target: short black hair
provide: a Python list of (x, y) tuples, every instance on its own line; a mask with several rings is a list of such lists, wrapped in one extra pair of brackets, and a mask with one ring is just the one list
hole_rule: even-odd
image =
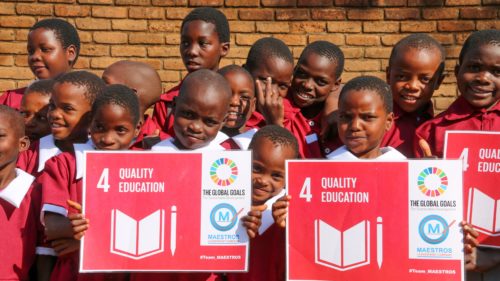
[(233, 64), (225, 66), (217, 71), (217, 72), (223, 76), (224, 76), (229, 73), (236, 72), (238, 72), (244, 74), (251, 82), (254, 86), (255, 88), (255, 85), (254, 80), (252, 76), (248, 71), (248, 70), (241, 66)]
[(4, 115), (4, 117), (2, 117), (2, 122), (11, 122), (7, 125), (15, 129), (16, 137), (20, 138), (24, 136), (25, 136), (25, 127), (24, 120), (21, 114), (16, 110), (8, 106), (4, 105), (0, 105), (0, 115)]
[(72, 72), (64, 73), (55, 78), (56, 83), (68, 83), (79, 86), (84, 87), (86, 90), (84, 94), (85, 98), (91, 106), (93, 104), (97, 96), (102, 90), (106, 85), (102, 79), (96, 75), (92, 73), (85, 71), (74, 71)]
[(254, 135), (249, 145), (249, 149), (253, 148), (258, 139), (263, 138), (267, 139), (276, 145), (286, 146), (291, 147), (294, 153), (294, 158), (298, 158), (299, 154), (298, 142), (295, 136), (291, 132), (284, 128), (280, 126), (276, 125), (266, 125), (258, 130)]
[(336, 64), (335, 71), (335, 76), (337, 79), (340, 78), (344, 68), (344, 55), (341, 49), (336, 45), (327, 41), (323, 41), (319, 40), (321, 41), (316, 41), (308, 44), (302, 52), (299, 58), (298, 63), (300, 63), (305, 57), (308, 53), (313, 53), (326, 58)]
[(227, 19), (225, 15), (220, 11), (214, 8), (210, 7), (200, 7), (192, 10), (183, 20), (181, 26), (181, 31), (185, 24), (192, 21), (199, 20), (210, 23), (214, 24), (220, 42), (223, 43), (230, 42), (230, 33), (229, 24)]
[(459, 64), (461, 64), (467, 52), (472, 48), (478, 48), (484, 45), (491, 45), (500, 46), (500, 30), (479, 30), (481, 31), (476, 31), (470, 34), (470, 35), (465, 41), (460, 53), (459, 58)]
[(257, 68), (261, 63), (261, 62), (273, 57), (282, 59), (292, 64), (294, 63), (293, 56), (290, 50), (286, 44), (282, 41), (278, 39), (270, 37), (266, 37), (258, 40), (252, 45), (248, 54), (247, 59), (245, 65), (246, 69), (251, 72)]
[(387, 113), (393, 112), (393, 101), (390, 86), (380, 78), (372, 76), (361, 76), (353, 79), (347, 82), (342, 89), (339, 96), (339, 106), (342, 99), (351, 91), (368, 90), (375, 92), (376, 94), (380, 96), (384, 104), (384, 108)]
[(441, 63), (445, 64), (444, 63), (446, 58), (446, 53), (443, 47), (437, 40), (430, 36), (426, 34), (420, 33), (416, 33), (405, 37), (396, 43), (391, 52), (389, 60), (389, 67), (399, 51), (409, 48), (419, 50), (429, 50), (433, 49), (438, 51), (440, 55), (441, 59)]
[(97, 97), (95, 101), (92, 106), (92, 116), (95, 116), (96, 112), (104, 105), (111, 105), (109, 104), (120, 106), (130, 113), (135, 126), (139, 122), (140, 118), (139, 101), (137, 96), (135, 92), (127, 86), (119, 84), (114, 84), (105, 86)]
[(60, 42), (64, 49), (68, 48), (69, 46), (74, 45), (76, 50), (76, 54), (75, 59), (72, 63), (73, 66), (78, 58), (80, 51), (81, 46), (80, 39), (77, 31), (73, 25), (62, 19), (56, 18), (49, 18), (38, 21), (28, 30), (32, 31), (39, 28), (42, 28), (53, 31), (56, 37)]
[(28, 86), (26, 90), (25, 89), (25, 94), (27, 94), (33, 92), (39, 93), (44, 96), (51, 96), (54, 84), (55, 84), (55, 80), (53, 79), (42, 79), (40, 80), (36, 80)]
[(213, 87), (220, 87), (217, 92), (220, 95), (224, 94), (228, 104), (232, 96), (232, 92), (228, 82), (222, 75), (217, 72), (207, 69), (201, 69), (194, 72), (188, 74), (184, 80), (179, 91), (179, 95), (176, 101), (179, 101), (183, 99), (191, 87), (195, 87), (198, 86), (194, 83), (202, 83), (202, 87), (206, 88)]

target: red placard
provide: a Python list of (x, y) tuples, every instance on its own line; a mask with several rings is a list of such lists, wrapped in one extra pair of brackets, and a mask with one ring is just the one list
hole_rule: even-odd
[(250, 168), (251, 156), (249, 152), (224, 151), (205, 153), (117, 152), (86, 152), (86, 168), (84, 180), (84, 212), (90, 220), (90, 227), (82, 242), (80, 272), (117, 271), (247, 271), (248, 239), (239, 219), (250, 210)]
[(449, 159), (454, 159), (461, 158), (464, 162), (464, 214), (465, 220), (471, 223), (480, 234), (478, 239), (481, 245), (500, 248), (500, 190), (497, 185), (500, 183), (500, 132), (464, 131), (446, 131), (444, 158)]
[(287, 162), (288, 192), (292, 196), (287, 221), (287, 280), (417, 280), (463, 280), (463, 256), (459, 223), (462, 211), (461, 190), (461, 173), (452, 172), (462, 167), (460, 161), (434, 161), (377, 162), (291, 161)]

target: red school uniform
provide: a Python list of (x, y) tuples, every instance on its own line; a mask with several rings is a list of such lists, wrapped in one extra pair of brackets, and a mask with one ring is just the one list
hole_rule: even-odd
[(247, 150), (249, 149), (249, 145), (253, 137), (258, 130), (259, 129), (253, 128), (242, 133), (232, 137), (229, 137), (221, 143), (219, 144), (227, 150)]
[(51, 158), (63, 152), (55, 145), (55, 141), (52, 135), (48, 135), (36, 141), (31, 144), (28, 150), (24, 151), (20, 153), (17, 162), (17, 167), (23, 170), (32, 175), (37, 176), (41, 173), (45, 166), (46, 161)]
[(432, 118), (434, 114), (432, 102), (430, 102), (423, 111), (409, 113), (404, 111), (395, 103), (393, 104), (394, 122), (391, 128), (385, 134), (380, 146), (383, 147), (389, 146), (396, 149), (409, 158), (414, 158), (413, 141), (416, 129), (422, 124)]
[(42, 242), (43, 238), (43, 228), (40, 223), (39, 217), (40, 211), (41, 193), (40, 186), (33, 184), (34, 177), (19, 169), (16, 169), (16, 178), (9, 183), (4, 189), (0, 191), (0, 225), (2, 241), (0, 244), (0, 280), (29, 280), (29, 272), (35, 260), (36, 246)]
[[(153, 134), (158, 128), (156, 124), (153, 121), (148, 115), (144, 115), (144, 120), (139, 133), (133, 144), (131, 145), (130, 149), (133, 150), (141, 150), (145, 149), (143, 145), (143, 142), (144, 138), (148, 136)], [(159, 136), (161, 140), (168, 138), (169, 136), (165, 134), (165, 133), (161, 131)]]
[(26, 87), (22, 87), (24, 88), (13, 89), (15, 90), (9, 90), (5, 91), (1, 96), (0, 94), (0, 104), (5, 105), (6, 105), (17, 110), (21, 109), (20, 108), (22, 98), (26, 89)]
[(416, 136), (414, 139), (414, 152), (416, 157), (423, 157), (423, 154), (418, 144), (418, 140), (423, 139), (428, 142), (432, 152), (436, 157), (443, 158), (445, 132), (449, 130), (469, 130), (492, 131), (500, 131), (500, 101), (489, 109), (480, 109), (472, 107), (461, 95), (458, 99), (453, 102), (447, 110), (441, 113), (434, 118), (426, 122), (419, 127), (416, 132)]
[(178, 96), (180, 88), (182, 84), (182, 80), (179, 84), (160, 96), (160, 100), (155, 104), (152, 117), (152, 120), (157, 127), (163, 132), (170, 136), (174, 136), (173, 129), (173, 118), (169, 118), (171, 115), (171, 111), (173, 104), (174, 98)]

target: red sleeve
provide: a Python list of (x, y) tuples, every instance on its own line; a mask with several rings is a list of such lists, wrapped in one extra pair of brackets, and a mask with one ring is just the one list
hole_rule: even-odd
[(11, 90), (9, 90), (0, 95), (0, 104), (5, 105), (6, 105), (17, 110), (21, 109), (20, 108), (22, 98), (26, 87), (17, 89)]
[[(70, 193), (72, 182), (75, 176), (75, 172), (70, 170), (75, 169), (75, 158), (69, 153), (65, 152), (48, 160), (45, 165), (45, 168), (40, 176), (37, 180), (42, 186), (42, 207), (45, 211), (46, 205), (51, 205), (61, 207), (67, 210), (67, 199), (76, 200)], [(72, 159), (73, 163), (69, 163)]]
[(156, 127), (160, 128), (162, 131), (171, 135), (171, 127), (173, 123), (173, 119), (167, 124), (169, 112), (169, 108), (171, 108), (175, 97), (178, 96), (180, 88), (182, 81), (181, 83), (160, 96), (160, 100), (154, 106), (153, 114), (152, 119)]

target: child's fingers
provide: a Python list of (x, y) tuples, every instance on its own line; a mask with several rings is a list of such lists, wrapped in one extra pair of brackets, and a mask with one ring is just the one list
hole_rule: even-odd
[(82, 206), (78, 203), (71, 200), (67, 200), (67, 204), (72, 208), (76, 210), (78, 213), (82, 213)]
[(279, 227), (284, 228), (286, 227), (286, 222), (287, 214), (282, 214), (284, 215), (279, 216), (275, 222)]
[(73, 227), (73, 232), (74, 230), (75, 235), (86, 230), (88, 230), (88, 225), (84, 224), (86, 225), (84, 225)]
[(252, 239), (256, 237), (256, 232), (254, 230), (247, 228), (247, 235)]
[(272, 209), (274, 213), (275, 210), (282, 209), (286, 209), (288, 207), (289, 203), (288, 201), (283, 201), (277, 200), (274, 204), (273, 202)]
[(262, 86), (261, 81), (257, 79), (255, 82), (256, 86), (256, 89), (257, 101), (260, 106), (263, 106), (265, 99), (263, 90)]
[(81, 240), (86, 233), (86, 231), (82, 231), (77, 233), (76, 233), (73, 238), (76, 240)]
[(429, 157), (427, 158), (433, 157), (432, 152), (429, 145), (427, 141), (423, 139), (420, 139), (418, 142), (419, 146), (421, 149), (424, 156), (425, 157)]
[(251, 209), (251, 211), (258, 211), (262, 212), (266, 210), (267, 209), (267, 205), (263, 204), (263, 205), (252, 206)]
[(85, 225), (88, 226), (89, 224), (89, 220), (87, 219), (81, 219), (79, 220), (72, 220), (71, 223), (73, 227)]

